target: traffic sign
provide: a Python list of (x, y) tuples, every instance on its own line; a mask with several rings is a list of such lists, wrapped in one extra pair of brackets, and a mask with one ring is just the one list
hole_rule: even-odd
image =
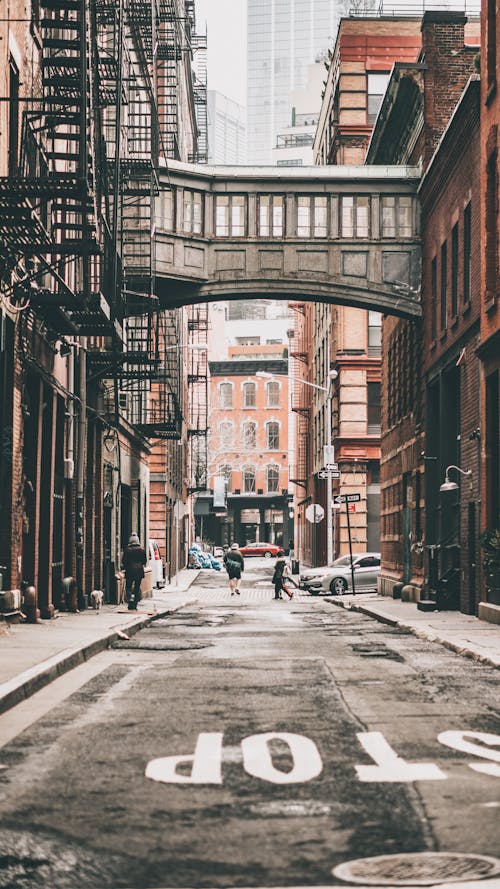
[(353, 493), (351, 494), (340, 494), (335, 496), (334, 499), (335, 503), (341, 504), (342, 503), (353, 503), (361, 501), (361, 495), (358, 493)]
[(322, 469), (317, 473), (318, 479), (328, 479), (329, 476), (332, 479), (340, 479), (340, 471), (334, 470)]
[(324, 471), (325, 470), (335, 471), (339, 471), (339, 467), (337, 463), (327, 463), (322, 467)]
[(318, 523), (323, 519), (324, 515), (324, 511), (323, 507), (319, 504), (313, 504), (308, 505), (305, 511), (305, 516), (308, 521), (314, 523)]

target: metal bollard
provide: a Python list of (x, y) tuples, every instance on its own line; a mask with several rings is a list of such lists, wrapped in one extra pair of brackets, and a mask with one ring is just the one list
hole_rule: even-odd
[(37, 623), (40, 619), (40, 613), (37, 604), (37, 593), (35, 588), (32, 584), (24, 588), (23, 595), (23, 612), (28, 623)]

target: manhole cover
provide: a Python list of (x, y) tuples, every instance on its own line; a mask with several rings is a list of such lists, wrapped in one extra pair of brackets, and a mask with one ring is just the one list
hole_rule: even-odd
[(159, 651), (178, 651), (196, 649), (201, 649), (213, 645), (210, 642), (204, 643), (176, 641), (166, 641), (150, 639), (139, 641), (132, 639), (129, 641), (117, 641), (113, 643), (111, 647), (115, 649), (154, 650)]
[(478, 855), (470, 855), (459, 853), (436, 853), (430, 852), (380, 856), (350, 861), (337, 866), (332, 872), (334, 876), (348, 883), (381, 886), (425, 886), (459, 882), (490, 877), (500, 873), (500, 859)]

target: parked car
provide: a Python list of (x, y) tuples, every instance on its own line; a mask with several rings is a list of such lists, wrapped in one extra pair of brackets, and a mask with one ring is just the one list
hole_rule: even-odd
[[(352, 591), (351, 559), (349, 555), (344, 555), (335, 560), (332, 566), (326, 566), (307, 569), (300, 574), (300, 587), (306, 590), (312, 595), (328, 594), (341, 595)], [(353, 555), (353, 563), (356, 592), (377, 591), (377, 579), (380, 572), (380, 553), (373, 552)]]
[(281, 547), (273, 544), (262, 542), (257, 542), (253, 543), (250, 543), (240, 548), (240, 552), (244, 557), (255, 556), (263, 556), (267, 558), (276, 557)]
[(164, 587), (164, 574), (163, 563), (159, 547), (157, 541), (153, 539), (149, 539), (149, 552), (150, 566), (152, 574), (152, 584), (156, 587)]

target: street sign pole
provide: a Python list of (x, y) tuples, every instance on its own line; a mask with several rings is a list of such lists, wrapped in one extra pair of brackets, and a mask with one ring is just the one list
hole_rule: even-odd
[(313, 565), (316, 566), (317, 548), (317, 517), (316, 504), (314, 504), (313, 519)]
[(347, 523), (349, 546), (349, 550), (351, 567), (352, 589), (353, 595), (357, 594), (356, 593), (355, 588), (355, 574), (353, 564), (352, 546), (351, 535), (350, 518), (349, 509), (349, 505), (347, 497), (345, 501), (346, 511)]
[(326, 503), (327, 519), (327, 566), (331, 566), (333, 561), (333, 545), (332, 522), (332, 470), (331, 465), (334, 460), (334, 455), (332, 452), (332, 381), (329, 377), (327, 396), (327, 438), (328, 456), (327, 493)]

